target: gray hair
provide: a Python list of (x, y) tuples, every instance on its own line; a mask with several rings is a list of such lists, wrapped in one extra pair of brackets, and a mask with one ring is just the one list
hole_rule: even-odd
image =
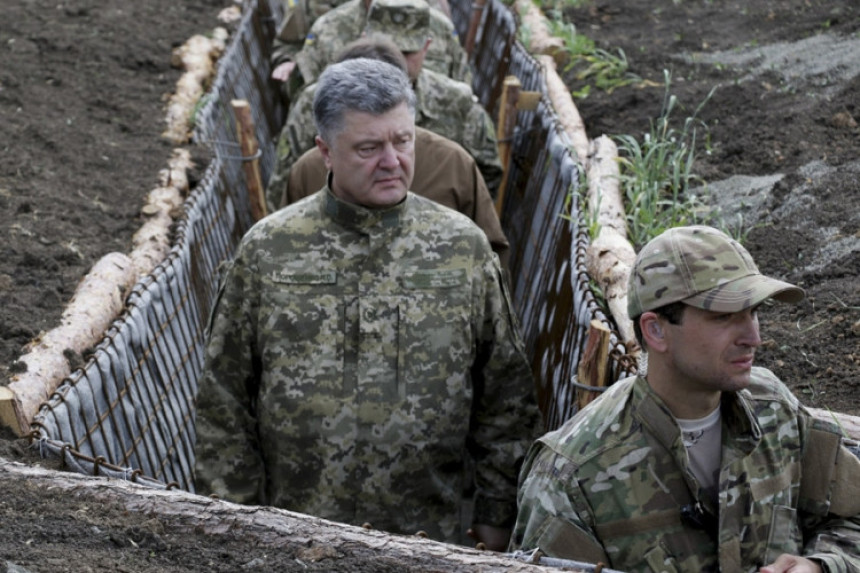
[(390, 64), (377, 60), (365, 58), (357, 58), (329, 65), (318, 79), (313, 104), (314, 120), (320, 137), (330, 145), (335, 136), (343, 129), (344, 116), (347, 111), (357, 111), (379, 116), (405, 102), (414, 118), (416, 106), (416, 98), (409, 79), (405, 72)]

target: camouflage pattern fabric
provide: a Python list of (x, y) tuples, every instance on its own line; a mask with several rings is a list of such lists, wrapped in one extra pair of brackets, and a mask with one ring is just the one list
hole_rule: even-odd
[[(314, 82), (327, 65), (335, 60), (336, 56), (351, 42), (360, 38), (364, 32), (367, 15), (367, 9), (363, 0), (351, 0), (320, 17), (311, 28), (300, 51), (293, 57), (297, 63), (305, 84)], [(424, 61), (424, 67), (456, 80), (471, 84), (471, 73), (465, 52), (462, 47), (453, 25), (447, 17), (437, 10), (431, 8), (429, 34), (433, 39)]]
[[(297, 43), (300, 47), (314, 22), (324, 14), (343, 4), (345, 0), (284, 0), (284, 17), (278, 31), (276, 42), (287, 43)], [(429, 6), (445, 14), (446, 8), (437, 0), (428, 0)]]
[(645, 378), (635, 377), (619, 381), (560, 428), (542, 437), (531, 450), (521, 473), (518, 517), (512, 541), (513, 549), (540, 549), (550, 556), (603, 564), (622, 571), (756, 571), (784, 552), (819, 560), (827, 571), (860, 571), (860, 461), (842, 445), (837, 427), (814, 419), (770, 371), (755, 367), (749, 388), (736, 393), (724, 393), (722, 407), (723, 446), (719, 480), (719, 507), (714, 507), (693, 477), (678, 426), (665, 404), (651, 391)]
[(645, 312), (680, 300), (694, 307), (717, 312), (735, 312), (756, 306), (765, 299), (772, 297), (783, 302), (796, 303), (804, 297), (803, 290), (793, 285), (762, 275), (747, 250), (739, 243), (721, 231), (707, 226), (688, 226), (669, 229), (648, 243), (638, 254), (629, 278), (628, 293), (628, 314), (633, 319)]
[(407, 534), (422, 530), (439, 541), (463, 542), (463, 492), (475, 487), (474, 522), (511, 527), (515, 516), (517, 472), (539, 422), (530, 369), (498, 262), (481, 230), (465, 216), (411, 193), (396, 207), (374, 211), (340, 201), (327, 188), (258, 222), (246, 235), (225, 274), (211, 322), (197, 405), (196, 487), (239, 503), (264, 503), (333, 520)]
[[(503, 174), (493, 122), (486, 110), (477, 102), (469, 87), (435, 72), (426, 69), (421, 72), (415, 86), (417, 101), (416, 125), (438, 134), (459, 144), (474, 157), (486, 185), (492, 197), (496, 196)], [(281, 192), (289, 176), (289, 167), (305, 152), (315, 146), (316, 127), (314, 123), (312, 107), (316, 84), (311, 84), (304, 88), (291, 105), (286, 122), (277, 142), (277, 165), (267, 187), (266, 197), (269, 208), (274, 209), (278, 207)]]

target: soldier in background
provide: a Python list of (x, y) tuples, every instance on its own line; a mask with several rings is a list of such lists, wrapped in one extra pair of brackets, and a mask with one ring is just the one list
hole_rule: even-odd
[[(331, 63), (345, 45), (361, 36), (373, 0), (349, 0), (317, 18), (312, 25), (305, 23), (293, 25), (291, 19), (305, 13), (299, 9), (289, 10), (273, 46), (272, 61), (272, 78), (282, 82), (289, 82), (288, 93), (291, 100), (301, 86), (314, 82), (327, 64)], [(467, 56), (460, 43), (458, 36), (449, 16), (428, 4), (429, 28), (432, 45), (428, 46), (426, 59), (427, 67), (458, 81), (471, 84), (472, 77)], [(295, 32), (305, 25), (309, 26), (307, 33)], [(408, 5), (412, 0), (403, 0)], [(300, 40), (295, 39), (301, 33)]]
[[(378, 43), (372, 49), (389, 61), (396, 56), (390, 54), (392, 41), (406, 59), (408, 72), (419, 100), (415, 124), (458, 143), (475, 158), (491, 196), (495, 197), (503, 172), (492, 118), (477, 100), (469, 86), (428, 69), (424, 65), (430, 31), (428, 26), (429, 10), (424, 0), (374, 0), (364, 31), (364, 39)], [(316, 86), (311, 83), (301, 91), (291, 104), (288, 116), (277, 143), (278, 163), (269, 186), (279, 186), (278, 180), (286, 180), (289, 166), (314, 145), (316, 130), (312, 120), (311, 105)], [(354, 42), (338, 55), (338, 62), (347, 57), (354, 48)], [(273, 194), (266, 192), (271, 207)]]
[(647, 372), (618, 382), (561, 427), (541, 438), (532, 449), (523, 468), (513, 549), (539, 550), (545, 555), (607, 565), (622, 571), (696, 571), (828, 572), (860, 571), (860, 462), (843, 444), (837, 426), (814, 418), (769, 370), (752, 366), (755, 350), (761, 343), (756, 312), (766, 299), (798, 303), (804, 294), (798, 287), (761, 275), (748, 252), (738, 243), (710, 226), (672, 228), (648, 243), (637, 256), (629, 281), (628, 308), (640, 343), (647, 352)]
[[(413, 176), (415, 95), (405, 72), (379, 60), (357, 59), (329, 66), (320, 79), (314, 104), (319, 146), (330, 172), (326, 188), (257, 222), (244, 237), (224, 273), (211, 321), (197, 402), (196, 490), (240, 503), (267, 504), (333, 520), (406, 534), (423, 531), (438, 541), (466, 542), (462, 524), (471, 523), (475, 538), (495, 550), (505, 549), (516, 512), (516, 474), (539, 422), (532, 378), (499, 262), (482, 231), (465, 216), (407, 191)], [(473, 503), (464, 503), (464, 493), (475, 489)]]

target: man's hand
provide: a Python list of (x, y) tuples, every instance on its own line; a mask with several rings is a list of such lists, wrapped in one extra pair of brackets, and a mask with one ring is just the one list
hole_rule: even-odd
[(801, 557), (788, 554), (783, 554), (778, 557), (774, 563), (760, 568), (759, 573), (824, 573), (821, 567), (817, 562)]
[(499, 552), (503, 552), (507, 550), (508, 543), (510, 539), (511, 530), (507, 528), (503, 528), (484, 524), (475, 524), (468, 530), (468, 535), (478, 543), (482, 543), (486, 549)]
[(271, 77), (276, 80), (284, 82), (288, 81), (289, 77), (296, 65), (295, 61), (288, 61), (281, 64), (274, 68), (272, 72)]

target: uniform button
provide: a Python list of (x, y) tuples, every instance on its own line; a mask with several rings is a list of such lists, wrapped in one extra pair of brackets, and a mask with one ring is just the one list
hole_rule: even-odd
[(375, 312), (371, 309), (365, 309), (364, 314), (364, 319), (370, 321), (375, 319)]

